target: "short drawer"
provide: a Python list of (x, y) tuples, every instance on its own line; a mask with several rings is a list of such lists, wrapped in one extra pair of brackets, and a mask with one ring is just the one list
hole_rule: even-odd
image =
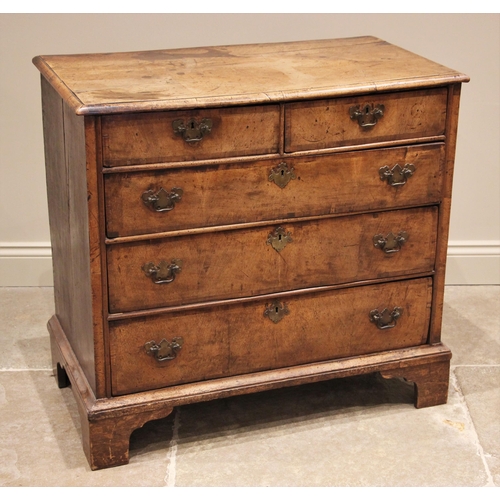
[(108, 238), (146, 234), (202, 227), (310, 216), (316, 216), (419, 205), (439, 202), (441, 194), (444, 148), (442, 143), (427, 145), (377, 149), (369, 151), (342, 153), (277, 160), (131, 173), (109, 173), (105, 178), (106, 225)]
[(141, 318), (110, 322), (110, 343), (112, 386), (113, 395), (121, 395), (192, 382), (286, 367), (425, 344), (427, 340), (433, 280), (426, 278), (286, 297), (275, 300), (257, 300), (247, 303), (227, 305)]
[(447, 96), (447, 88), (436, 88), (427, 90), (360, 96), (345, 98), (292, 103), (285, 106), (285, 151), (289, 152), (372, 144), (381, 142), (414, 139), (429, 139), (445, 135)]
[(327, 218), (295, 223), (199, 234), (108, 246), (109, 307), (111, 312), (122, 312), (232, 298), (245, 297), (288, 290), (429, 272), (434, 269), (437, 225), (437, 207), (428, 207), (351, 216)]
[(223, 157), (266, 154), (278, 152), (279, 136), (279, 107), (274, 105), (248, 107), (143, 113), (103, 116), (101, 120), (103, 148), (103, 164), (108, 167), (124, 165), (143, 164), (163, 162), (199, 160)]

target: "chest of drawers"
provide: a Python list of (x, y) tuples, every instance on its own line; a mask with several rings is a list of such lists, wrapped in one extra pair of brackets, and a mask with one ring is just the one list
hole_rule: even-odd
[(415, 383), (415, 406), (420, 407), (446, 403), (451, 353), (442, 343), (440, 334), (452, 180), (460, 88), (468, 77), (373, 37), (347, 39), (110, 54), (39, 56), (33, 60), (42, 75), (43, 117), (56, 310), (48, 325), (58, 385), (71, 385), (81, 412), (83, 447), (93, 470), (127, 463), (130, 433), (148, 421), (166, 416), (177, 406), (212, 399), (376, 371), (387, 377), (403, 377)]

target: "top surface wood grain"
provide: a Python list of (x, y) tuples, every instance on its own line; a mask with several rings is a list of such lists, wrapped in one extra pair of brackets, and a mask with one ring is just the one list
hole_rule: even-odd
[(393, 90), (419, 88), (469, 80), (467, 76), (374, 37), (353, 38), (297, 42), (207, 47), (120, 53), (38, 56), (33, 61), (35, 65), (78, 115), (207, 107), (276, 102), (287, 100), (321, 98)]

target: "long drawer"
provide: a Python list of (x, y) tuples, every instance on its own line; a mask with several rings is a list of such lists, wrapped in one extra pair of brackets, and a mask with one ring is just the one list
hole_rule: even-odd
[(192, 382), (339, 358), (402, 348), (424, 344), (427, 340), (433, 279), (427, 278), (324, 292), (312, 293), (271, 301), (256, 300), (252, 302), (135, 319), (115, 321), (110, 324), (110, 340), (112, 391), (115, 396)]
[(172, 161), (184, 161), (233, 156), (266, 154), (278, 152), (280, 115), (278, 105), (244, 107), (130, 114), (102, 116), (103, 165), (109, 167), (122, 165), (143, 164)]
[(400, 207), (438, 202), (441, 194), (444, 146), (439, 144), (393, 148), (319, 156), (292, 158), (281, 161), (266, 161), (119, 174), (110, 174), (105, 177), (105, 196), (107, 236), (111, 238), (202, 227), (307, 216), (313, 216)]
[(310, 221), (200, 234), (108, 246), (109, 312), (121, 312), (231, 298), (243, 297), (316, 286), (353, 282), (369, 279), (403, 276), (414, 273), (431, 272), (434, 268), (437, 225), (437, 207), (421, 208), (320, 219)]
[(447, 88), (434, 88), (434, 89), (332, 99), (292, 103), (285, 106), (285, 151), (290, 152), (358, 145), (362, 144), (366, 146), (380, 142), (432, 138), (444, 135), (446, 120)]

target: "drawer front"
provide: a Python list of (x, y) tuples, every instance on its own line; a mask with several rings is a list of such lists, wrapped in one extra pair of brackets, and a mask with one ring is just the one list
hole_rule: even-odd
[(429, 138), (444, 135), (445, 130), (447, 95), (447, 88), (438, 88), (428, 90), (364, 96), (357, 96), (349, 98), (299, 102), (285, 105), (285, 151), (289, 152), (321, 149), (375, 143), (387, 141)]
[(422, 208), (324, 219), (286, 224), (169, 238), (138, 243), (110, 245), (108, 251), (109, 306), (111, 312), (121, 312), (231, 298), (244, 297), (289, 290), (432, 271), (434, 267), (437, 224), (437, 207)]
[[(432, 279), (426, 278), (281, 298), (277, 302), (257, 300), (250, 303), (230, 305), (151, 317), (117, 321), (110, 323), (110, 340), (112, 387), (113, 395), (132, 393), (186, 383), (352, 356), (420, 345), (427, 342), (432, 288)], [(279, 314), (272, 314), (278, 308)]]
[[(108, 174), (105, 179), (107, 234), (110, 238), (161, 232), (183, 229), (278, 219), (400, 207), (438, 202), (440, 198), (444, 146), (440, 144), (424, 145), (288, 159), (284, 161), (268, 161), (123, 174)], [(407, 177), (401, 177), (401, 172), (406, 168), (408, 173)]]
[(279, 107), (275, 105), (249, 107), (162, 112), (103, 116), (101, 121), (103, 144), (103, 164), (108, 167), (124, 165), (143, 164), (174, 161), (188, 161), (223, 157), (277, 153), (279, 140)]

